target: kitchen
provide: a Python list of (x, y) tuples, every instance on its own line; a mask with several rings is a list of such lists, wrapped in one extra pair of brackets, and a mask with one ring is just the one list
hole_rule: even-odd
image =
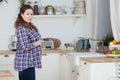
[[(86, 16), (82, 16), (82, 17), (75, 19), (77, 18), (66, 16), (68, 17), (40, 17), (40, 18), (38, 17), (33, 20), (34, 24), (38, 26), (39, 30), (42, 35), (43, 39), (45, 37), (55, 37), (61, 40), (63, 45), (64, 43), (71, 42), (75, 39), (73, 38), (80, 37), (91, 38), (95, 38), (96, 34), (95, 29), (94, 27), (98, 24), (99, 27), (100, 25), (102, 29), (97, 29), (100, 30), (99, 32), (102, 30), (106, 30), (102, 32), (104, 33), (102, 35), (98, 34), (100, 39), (107, 33), (111, 31), (110, 26), (109, 18), (104, 19), (106, 15), (110, 14), (106, 10), (105, 8), (105, 12), (102, 10), (104, 9), (100, 9), (102, 14), (100, 14), (100, 18), (104, 18), (102, 20), (100, 19), (99, 23), (96, 23), (95, 25), (95, 19), (96, 19), (94, 15), (96, 14), (95, 11), (94, 6), (97, 6), (94, 3), (97, 1), (95, 0), (91, 1), (87, 1), (87, 7)], [(4, 3), (2, 4), (0, 9), (2, 12), (0, 13), (2, 21), (1, 19), (0, 21), (1, 25), (0, 34), (2, 41), (0, 43), (3, 46), (0, 46), (0, 50), (4, 50), (8, 49), (8, 45), (10, 40), (11, 35), (14, 35), (15, 33), (14, 25), (15, 18), (18, 12), (18, 8), (19, 2), (13, 0), (11, 1), (7, 1), (10, 3)], [(101, 3), (102, 4), (106, 2), (109, 5), (107, 0), (105, 1), (100, 1)], [(106, 24), (101, 24), (104, 22), (106, 22)], [(101, 8), (103, 6), (100, 5), (99, 7)], [(46, 24), (50, 24), (52, 26), (50, 26)], [(6, 32), (6, 29), (10, 29), (8, 30)], [(107, 14), (104, 14), (102, 13), (106, 13)], [(105, 7), (107, 8), (106, 5)], [(9, 10), (9, 15), (8, 13)], [(106, 29), (103, 29), (104, 28)]]
[[(86, 1), (86, 16), (74, 17), (69, 16), (63, 17), (64, 16), (58, 17), (60, 16), (52, 17), (35, 17), (33, 21), (38, 27), (40, 32), (41, 33), (43, 38), (46, 37), (53, 37), (57, 38), (61, 40), (61, 47), (65, 46), (64, 45), (64, 43), (69, 43), (74, 42), (72, 41), (78, 37), (92, 38), (96, 38), (101, 39), (106, 33), (111, 32), (110, 24), (109, 13), (110, 15), (109, 11), (106, 11), (109, 5), (109, 0), (105, 0), (105, 1), (98, 0), (99, 5), (95, 4), (96, 2), (97, 4), (97, 0), (91, 0), (93, 1), (87, 0)], [(0, 9), (2, 12), (0, 13), (1, 17), (2, 20), (0, 20), (1, 26), (0, 32), (1, 38), (1, 43), (0, 41), (1, 47), (0, 45), (0, 50), (9, 50), (8, 47), (9, 43), (10, 45), (10, 41), (11, 35), (14, 35), (15, 33), (14, 25), (14, 21), (18, 11), (19, 7), (18, 8), (19, 3), (17, 1), (13, 0), (7, 0), (8, 2), (9, 3), (5, 3), (5, 2), (0, 5), (1, 8)], [(56, 63), (55, 65), (57, 66), (58, 73), (61, 72), (59, 69), (60, 64), (57, 63), (59, 62), (61, 61), (59, 56), (61, 54), (56, 54), (53, 56), (50, 55), (54, 55), (52, 54), (47, 54), (47, 55), (51, 56), (50, 58), (54, 57), (57, 60), (55, 60), (54, 59), (52, 63)], [(71, 1), (67, 0), (65, 1), (69, 3), (68, 5), (67, 3), (63, 3), (69, 6), (70, 5), (72, 0)], [(56, 79), (50, 79), (53, 80), (57, 79), (56, 80), (60, 79), (59, 74), (55, 74), (59, 77)], [(64, 55), (62, 60), (64, 60), (64, 57), (67, 55)], [(46, 79), (42, 78), (45, 80), (47, 80), (50, 78)], [(43, 3), (47, 2), (47, 0), (43, 0), (46, 1)], [(98, 7), (98, 12), (96, 12)], [(98, 18), (97, 17), (96, 19), (97, 15), (99, 15)], [(102, 34), (100, 33), (102, 29)], [(47, 75), (50, 76), (50, 73)], [(60, 52), (56, 52), (54, 53), (58, 53)], [(62, 77), (60, 78), (64, 78), (66, 77)], [(52, 3), (53, 0), (51, 0)], [(46, 54), (44, 55), (45, 57), (46, 55)], [(8, 13), (9, 10), (9, 15)], [(64, 54), (64, 49), (63, 52)], [(46, 64), (48, 65), (47, 62)], [(61, 63), (64, 64), (66, 63)], [(53, 53), (52, 51), (51, 53)], [(59, 58), (57, 58), (58, 56)], [(67, 67), (69, 67), (68, 65)], [(105, 8), (102, 8), (103, 7)], [(107, 14), (104, 14), (105, 13)], [(96, 20), (97, 19), (99, 20)], [(99, 27), (96, 27), (97, 26)], [(104, 30), (106, 31), (103, 31)], [(52, 70), (52, 67), (51, 68)]]

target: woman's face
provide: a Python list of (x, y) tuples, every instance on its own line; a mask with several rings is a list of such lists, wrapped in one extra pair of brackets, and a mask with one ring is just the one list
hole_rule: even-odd
[(28, 22), (28, 23), (32, 21), (33, 15), (33, 10), (32, 9), (29, 9), (25, 10), (26, 11), (22, 14), (21, 12), (21, 15), (24, 21)]

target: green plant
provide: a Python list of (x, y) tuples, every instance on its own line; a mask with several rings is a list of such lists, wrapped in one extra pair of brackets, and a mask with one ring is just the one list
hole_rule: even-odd
[(107, 33), (103, 39), (103, 42), (104, 46), (109, 46), (109, 44), (113, 39), (114, 41), (113, 35), (111, 33)]
[(25, 5), (26, 0), (19, 0), (20, 6), (21, 8), (24, 4)]

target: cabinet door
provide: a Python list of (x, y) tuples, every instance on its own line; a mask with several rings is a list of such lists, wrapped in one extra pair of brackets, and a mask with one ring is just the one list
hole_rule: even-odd
[[(11, 80), (18, 80), (18, 72), (14, 70), (14, 56), (16, 55), (0, 55), (0, 70), (8, 70), (12, 73), (13, 73), (15, 77), (13, 78), (15, 79), (11, 78), (13, 79)], [(9, 80), (10, 80), (10, 79), (9, 78)]]
[(78, 78), (80, 78), (77, 80), (91, 80), (90, 77), (91, 73), (90, 75), (90, 65), (83, 61), (80, 61), (80, 65), (78, 69), (79, 74)]
[(90, 65), (91, 69), (90, 74), (91, 72), (91, 80), (114, 80), (114, 79), (116, 76), (116, 70), (117, 68), (114, 63), (100, 63), (98, 64), (92, 64)]
[(15, 56), (11, 55), (0, 55), (0, 70), (7, 70), (11, 68), (13, 68), (13, 57)]
[(116, 77), (116, 68), (114, 63), (87, 63), (83, 65), (79, 68), (80, 75), (79, 79), (82, 80), (114, 80), (112, 79)]
[(61, 56), (60, 60), (61, 60), (60, 66), (61, 74), (60, 72), (61, 76), (61, 80), (71, 80), (71, 69), (70, 64), (67, 58), (67, 55), (63, 54), (61, 54)]
[(42, 57), (42, 68), (41, 69), (37, 69), (36, 67), (36, 80), (60, 80), (60, 54), (54, 53), (49, 53), (47, 54), (43, 54)]

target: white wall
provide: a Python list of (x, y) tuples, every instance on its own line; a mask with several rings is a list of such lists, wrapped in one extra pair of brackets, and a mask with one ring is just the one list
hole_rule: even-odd
[[(38, 27), (40, 34), (41, 32), (42, 37), (55, 37), (61, 40), (62, 42), (62, 46), (63, 44), (63, 43), (67, 42), (71, 42), (77, 37), (87, 37), (85, 38), (93, 37), (94, 33), (94, 29), (93, 29), (94, 27), (92, 9), (93, 9), (92, 5), (92, 1), (90, 0), (85, 0), (87, 1), (86, 5), (87, 3), (87, 13), (85, 17), (81, 17), (76, 20), (76, 23), (75, 20), (74, 22), (75, 18), (69, 17), (65, 17), (49, 18), (34, 18), (33, 23), (34, 21), (34, 24)], [(0, 50), (8, 50), (8, 45), (10, 42), (10, 36), (14, 34), (15, 33), (14, 24), (15, 17), (17, 14), (19, 9), (17, 0), (8, 0), (8, 4), (0, 5), (0, 38), (1, 36), (0, 41)]]
[(14, 26), (15, 15), (16, 15), (18, 7), (15, 6), (17, 6), (16, 2), (17, 4), (16, 0), (6, 0), (8, 1), (8, 5), (7, 3), (0, 4), (0, 50), (4, 50), (8, 49), (9, 39), (10, 41), (10, 36), (14, 34), (15, 33)]

